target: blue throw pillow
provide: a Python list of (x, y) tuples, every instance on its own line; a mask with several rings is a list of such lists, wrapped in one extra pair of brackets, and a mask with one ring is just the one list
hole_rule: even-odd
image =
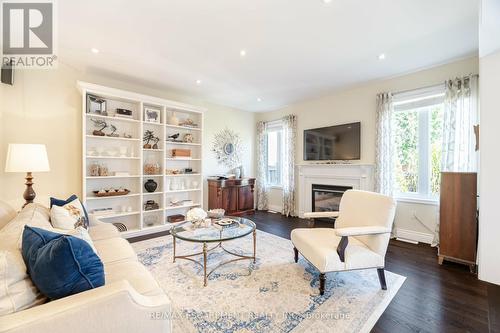
[[(50, 197), (50, 207), (51, 209), (53, 205), (62, 207), (63, 206), (79, 198), (78, 197), (78, 196), (74, 194), (67, 199), (66, 200), (54, 198), (55, 197)], [(88, 214), (85, 207), (82, 202), (83, 211), (87, 222), (87, 226), (86, 224), (85, 228), (88, 228), (89, 218), (88, 219)]]
[(98, 287), (103, 286), (105, 282), (104, 270), (102, 262), (86, 241), (72, 236), (60, 234), (34, 227), (25, 226), (22, 238), (22, 254), (30, 276), (33, 282), (40, 292), (52, 300), (57, 299)]

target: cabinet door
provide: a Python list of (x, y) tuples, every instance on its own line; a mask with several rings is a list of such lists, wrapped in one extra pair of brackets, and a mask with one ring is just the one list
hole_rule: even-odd
[(243, 186), (238, 188), (238, 209), (239, 211), (252, 210), (254, 207), (253, 193), (251, 189), (251, 186)]
[(238, 204), (238, 193), (237, 188), (233, 187), (225, 187), (227, 188), (222, 188), (222, 208), (226, 210), (226, 214), (229, 213), (236, 212), (238, 209), (237, 202)]

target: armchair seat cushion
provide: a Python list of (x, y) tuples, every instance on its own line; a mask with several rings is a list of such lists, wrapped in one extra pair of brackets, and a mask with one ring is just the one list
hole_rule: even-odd
[(300, 228), (292, 230), (291, 237), (292, 243), (303, 256), (322, 273), (333, 271), (342, 271), (346, 270), (384, 267), (384, 257), (369, 249), (365, 244), (353, 237), (349, 237), (349, 242), (345, 252), (345, 261), (341, 262), (337, 252), (337, 247), (341, 237), (337, 236), (334, 228)]

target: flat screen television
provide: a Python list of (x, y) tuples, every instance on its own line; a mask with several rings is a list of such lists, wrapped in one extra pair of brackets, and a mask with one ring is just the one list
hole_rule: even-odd
[(304, 130), (304, 160), (309, 161), (332, 160), (360, 160), (360, 142), (361, 122), (352, 123), (326, 127)]

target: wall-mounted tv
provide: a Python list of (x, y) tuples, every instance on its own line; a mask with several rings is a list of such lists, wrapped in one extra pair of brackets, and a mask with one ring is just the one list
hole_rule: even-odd
[(360, 142), (361, 122), (356, 122), (347, 124), (304, 130), (304, 160), (309, 161), (332, 160), (360, 160)]

